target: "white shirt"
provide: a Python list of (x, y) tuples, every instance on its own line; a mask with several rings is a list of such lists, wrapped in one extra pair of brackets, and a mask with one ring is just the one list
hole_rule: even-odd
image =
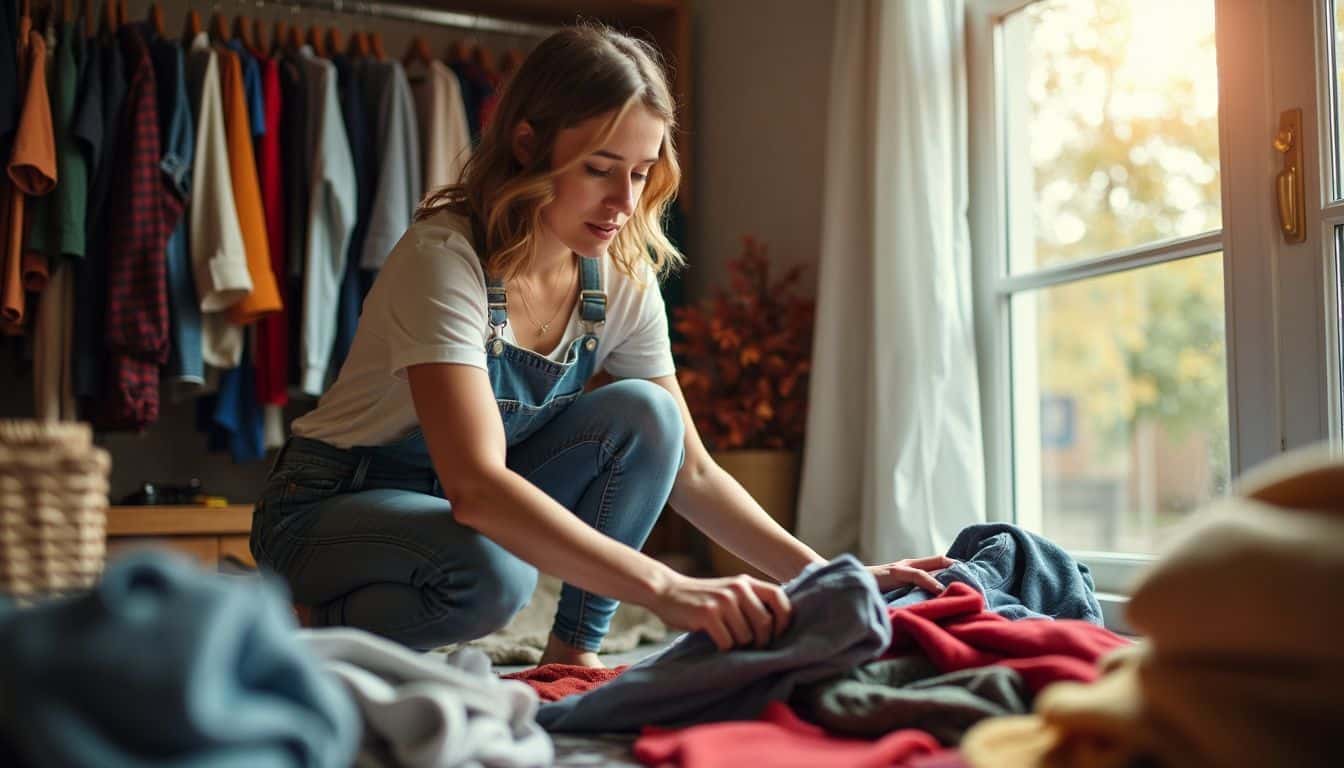
[(410, 80), (416, 108), (424, 175), (423, 193), (430, 194), (445, 186), (458, 183), (465, 163), (471, 152), (471, 140), (466, 111), (457, 75), (445, 64), (437, 59), (429, 63), (427, 72), (413, 76)]
[[(413, 224), (393, 249), (367, 297), (349, 355), (331, 389), (321, 399), (316, 409), (292, 423), (293, 434), (321, 440), (344, 449), (357, 445), (384, 445), (407, 435), (418, 425), (405, 368), (421, 363), (454, 363), (486, 369), (485, 343), (490, 333), (483, 268), (469, 237), (470, 228), (466, 218), (444, 211)], [(607, 294), (606, 323), (597, 330), (596, 368), (619, 378), (652, 378), (674, 374), (665, 307), (650, 267), (645, 286), (626, 275), (605, 256), (601, 260), (603, 286)], [(560, 343), (546, 356), (561, 361), (571, 342), (585, 333), (577, 301)], [(510, 325), (503, 329), (506, 342), (517, 344)]]
[(216, 368), (234, 368), (240, 363), (243, 345), (242, 328), (228, 322), (226, 310), (251, 292), (253, 285), (247, 265), (244, 243), (233, 194), (216, 53), (212, 50), (206, 32), (193, 39), (191, 56), (208, 60), (200, 82), (196, 114), (195, 138), (196, 146), (189, 213), (191, 263), (202, 316), (202, 354), (204, 362)]

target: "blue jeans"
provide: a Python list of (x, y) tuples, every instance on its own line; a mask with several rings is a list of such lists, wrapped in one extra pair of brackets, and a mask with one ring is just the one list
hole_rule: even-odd
[[(934, 576), (944, 586), (956, 581), (968, 584), (984, 596), (987, 609), (1013, 620), (1049, 618), (1076, 619), (1102, 626), (1104, 621), (1088, 566), (1077, 561), (1058, 545), (1046, 538), (1008, 523), (987, 523), (968, 526), (961, 531), (946, 554), (958, 562)], [(933, 596), (920, 588), (905, 586), (883, 595), (891, 607), (904, 607), (929, 599)]]
[[(342, 449), (311, 439), (292, 437), (277, 459), (255, 511), (251, 547), (257, 562), (285, 576), (297, 601), (314, 606), (315, 624), (359, 627), (421, 650), (476, 638), (503, 627), (530, 599), (537, 579), (536, 569), (453, 517), (451, 501), (444, 498), (419, 432), (391, 446)], [(678, 406), (669, 393), (647, 380), (618, 381), (578, 396), (527, 438), (507, 448), (507, 465), (600, 532), (637, 549), (642, 546), (667, 499), (684, 458), (684, 431)], [(587, 650), (598, 650), (618, 602), (564, 585), (552, 633), (565, 643)]]

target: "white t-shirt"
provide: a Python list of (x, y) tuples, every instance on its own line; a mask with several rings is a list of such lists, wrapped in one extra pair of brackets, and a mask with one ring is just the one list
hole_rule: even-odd
[[(406, 436), (418, 423), (404, 369), (420, 363), (454, 363), (486, 368), (485, 342), (490, 334), (483, 269), (469, 236), (470, 228), (466, 218), (444, 211), (412, 224), (391, 251), (365, 301), (351, 348), (336, 380), (314, 410), (292, 422), (293, 433), (342, 447), (386, 444)], [(652, 378), (674, 374), (664, 303), (650, 269), (645, 288), (602, 257), (601, 268), (607, 299), (605, 324), (597, 330), (596, 370), (604, 369), (618, 378)], [(559, 362), (573, 340), (584, 334), (577, 301), (560, 344), (546, 356)], [(510, 321), (503, 331), (506, 341), (516, 344)]]

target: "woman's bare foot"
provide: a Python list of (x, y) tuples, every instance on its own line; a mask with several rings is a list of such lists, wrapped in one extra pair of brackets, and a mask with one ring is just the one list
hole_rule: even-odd
[(595, 652), (587, 651), (565, 643), (552, 634), (548, 637), (548, 642), (541, 659), (538, 663), (539, 666), (554, 663), (595, 668), (607, 668)]

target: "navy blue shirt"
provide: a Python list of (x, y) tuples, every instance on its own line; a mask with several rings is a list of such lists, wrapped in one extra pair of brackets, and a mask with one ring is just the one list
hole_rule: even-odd
[(18, 114), (18, 103), (19, 81), (17, 43), (17, 23), (18, 13), (17, 0), (0, 0), (0, 153), (7, 159), (10, 153), (9, 149)]
[(337, 71), (340, 103), (355, 172), (357, 190), (356, 219), (347, 252), (347, 262), (339, 293), (336, 334), (329, 369), (338, 371), (347, 356), (354, 338), (364, 293), (359, 267), (376, 180), (371, 168), (373, 156), (372, 141), (373, 133), (369, 128), (363, 92), (363, 62), (344, 55), (337, 55), (331, 59)]
[(85, 258), (76, 263), (74, 328), (72, 342), (72, 384), (75, 396), (87, 400), (100, 398), (102, 391), (105, 348), (103, 344), (107, 294), (105, 218), (106, 201), (116, 163), (121, 110), (127, 91), (123, 56), (116, 40), (104, 39), (89, 46), (86, 66), (82, 74), (84, 81), (75, 115), (75, 135), (89, 154), (91, 183), (86, 218), (87, 245)]

